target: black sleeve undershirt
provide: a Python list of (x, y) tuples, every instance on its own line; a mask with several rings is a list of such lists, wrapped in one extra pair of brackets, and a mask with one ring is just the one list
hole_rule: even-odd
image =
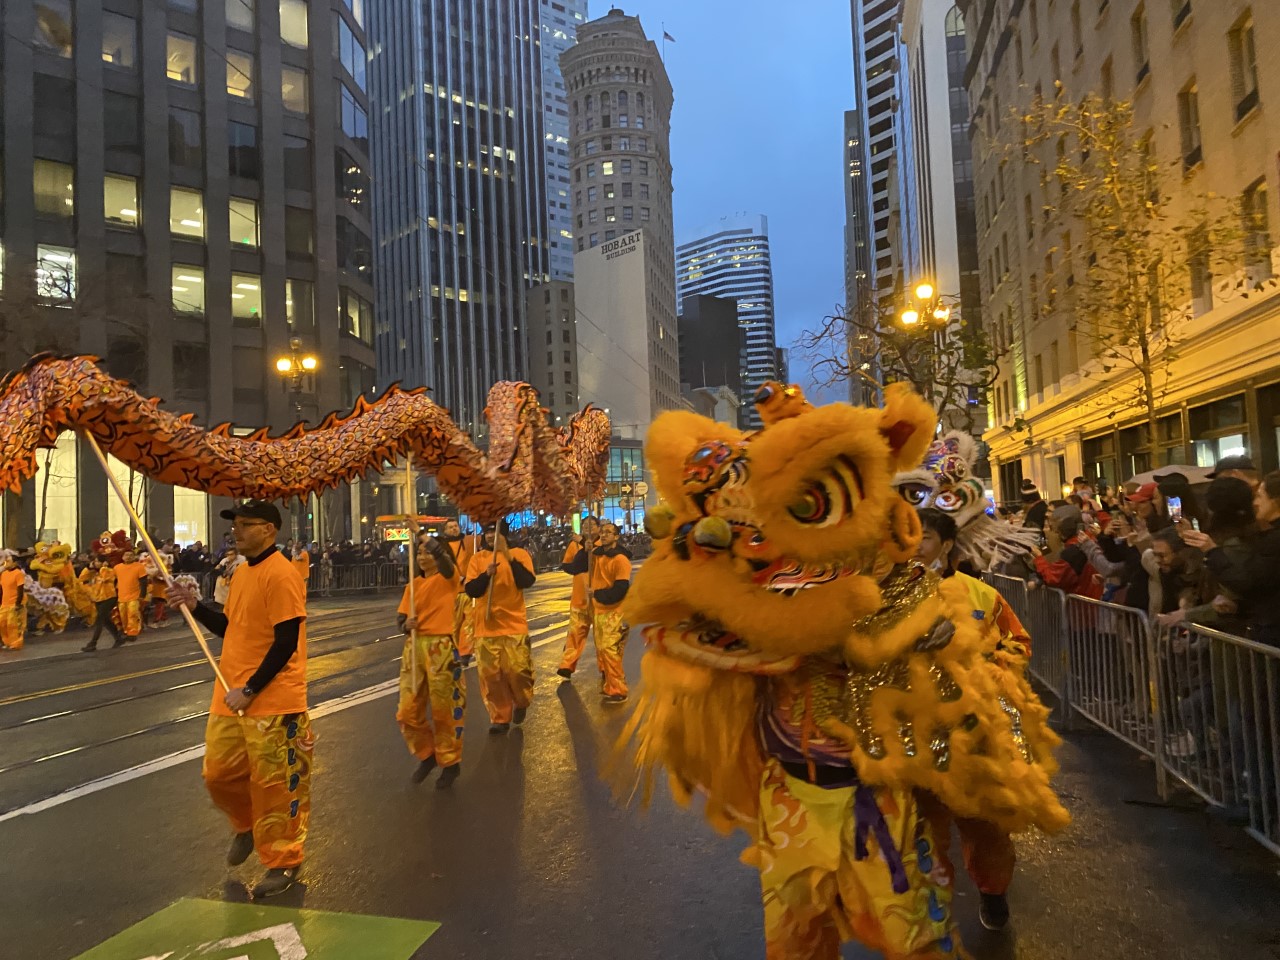
[(515, 584), (519, 589), (524, 590), (533, 585), (536, 580), (536, 574), (521, 563), (515, 560), (511, 560), (510, 563)]
[(567, 574), (575, 575), (587, 572), (588, 567), (587, 552), (584, 548), (576, 554), (573, 560), (561, 564), (561, 570)]
[(465, 593), (472, 599), (478, 599), (483, 596), (489, 587), (490, 576), (487, 571), (482, 573), (473, 579), (466, 582), (464, 589)]
[(224, 638), (228, 625), (228, 619), (224, 613), (216, 611), (200, 602), (193, 608), (192, 613), (195, 620), (219, 636)]
[(287, 664), (297, 650), (300, 639), (300, 629), (304, 618), (296, 617), (274, 625), (274, 640), (256, 671), (245, 685), (256, 694), (261, 692)]
[(594, 599), (602, 604), (611, 605), (617, 604), (623, 600), (630, 586), (630, 580), (618, 580), (612, 586), (594, 591)]

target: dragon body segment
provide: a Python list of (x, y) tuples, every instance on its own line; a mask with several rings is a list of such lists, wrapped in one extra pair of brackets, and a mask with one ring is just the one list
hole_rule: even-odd
[(333, 487), (407, 455), (422, 473), (434, 475), (442, 491), (467, 514), (486, 523), (528, 507), (563, 516), (579, 502), (601, 497), (608, 460), (610, 425), (605, 412), (589, 406), (558, 432), (549, 425), (535, 389), (527, 383), (500, 382), (491, 389), (485, 411), (490, 424), (490, 448), (487, 457), (423, 389), (405, 390), (394, 384), (372, 403), (361, 397), (347, 415), (330, 414), (314, 429), (299, 424), (275, 438), (264, 429), (239, 437), (226, 422), (209, 429), (195, 423), (191, 414), (174, 414), (101, 369), (92, 356), (54, 357), (43, 354), (0, 382), (0, 487), (16, 488), (37, 471), (36, 450), (51, 447), (64, 429), (90, 433), (105, 450), (130, 467), (159, 482), (224, 496), (274, 500), (302, 497)]

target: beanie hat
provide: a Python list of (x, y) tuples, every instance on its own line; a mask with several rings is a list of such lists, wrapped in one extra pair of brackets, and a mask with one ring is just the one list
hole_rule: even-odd
[(1033, 481), (1028, 478), (1021, 481), (1021, 498), (1024, 502), (1033, 503), (1041, 499), (1041, 496)]

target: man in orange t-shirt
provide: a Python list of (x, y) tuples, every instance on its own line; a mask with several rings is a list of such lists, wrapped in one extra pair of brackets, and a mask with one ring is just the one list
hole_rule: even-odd
[(310, 807), (310, 772), (314, 742), (307, 710), (305, 584), (292, 564), (274, 545), (282, 523), (278, 509), (268, 502), (250, 500), (220, 513), (231, 520), (237, 551), (248, 560), (233, 573), (224, 611), (196, 602), (192, 588), (175, 583), (170, 590), (170, 603), (189, 608), (200, 623), (224, 638), (220, 667), (230, 689), (215, 686), (207, 726), (203, 777), (213, 802), (226, 813), (236, 833), (227, 856), (228, 864), (241, 865), (255, 849), (268, 874), (251, 891), (255, 899), (278, 894), (292, 886), (300, 872)]
[(142, 617), (141, 608), (144, 586), (148, 578), (147, 567), (137, 559), (137, 555), (132, 549), (123, 553), (122, 562), (114, 568), (117, 585), (117, 595), (123, 638), (114, 643), (113, 647), (136, 640), (142, 629)]
[[(461, 664), (465, 667), (471, 663), (474, 652), (474, 630), (475, 602), (460, 588), (455, 599), (455, 641)], [(438, 538), (449, 548), (460, 579), (465, 579), (474, 547), (479, 539), (473, 534), (463, 535), (458, 520), (447, 520)]]
[(623, 660), (628, 629), (623, 620), (621, 605), (630, 585), (631, 571), (630, 556), (619, 546), (617, 526), (605, 520), (599, 526), (599, 545), (592, 553), (590, 589), (594, 609), (593, 624), (598, 663), (603, 677), (602, 692), (606, 703), (618, 704), (626, 702), (628, 695)]
[(421, 783), (438, 764), (442, 768), (437, 789), (448, 788), (460, 774), (465, 707), (465, 684), (454, 641), (455, 601), (461, 579), (450, 549), (443, 541), (426, 536), (419, 540), (416, 557), (418, 575), (414, 578), (412, 603), (407, 585), (397, 611), (399, 627), (407, 634), (399, 681), (399, 697), (396, 718), (407, 747), (420, 762), (412, 777), (413, 783)]
[(88, 643), (82, 648), (82, 652), (92, 652), (96, 650), (99, 638), (104, 628), (110, 631), (114, 639), (113, 647), (123, 644), (124, 639), (112, 617), (117, 607), (117, 580), (113, 569), (105, 559), (94, 558), (81, 574), (81, 579), (85, 581), (89, 594), (96, 608), (96, 619), (94, 631)]
[(0, 645), (9, 650), (19, 650), (23, 648), (27, 618), (25, 603), (25, 581), (26, 575), (11, 552), (6, 552), (3, 561), (3, 572), (0, 572)]
[(301, 577), (305, 586), (309, 580), (311, 563), (310, 558), (310, 554), (300, 540), (292, 546), (290, 558), (291, 562)]
[(572, 537), (562, 557), (561, 570), (572, 575), (572, 586), (568, 628), (561, 660), (557, 674), (565, 679), (570, 679), (584, 650), (593, 614), (588, 592), (589, 564), (590, 555), (595, 546), (597, 523), (594, 517), (586, 517), (581, 522), (581, 534)]
[(526, 550), (508, 547), (509, 529), (504, 521), (498, 526), (487, 526), (484, 533), (486, 549), (475, 554), (469, 564), (465, 593), (476, 601), (475, 634), (481, 692), (491, 720), (490, 734), (507, 733), (512, 724), (522, 725), (533, 694), (534, 680), (528, 637), (529, 631), (523, 592), (536, 581), (533, 562)]

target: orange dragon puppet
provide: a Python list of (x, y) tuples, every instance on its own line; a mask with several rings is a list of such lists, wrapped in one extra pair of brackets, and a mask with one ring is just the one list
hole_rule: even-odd
[(1047, 713), (1020, 675), (993, 665), (964, 586), (945, 581), (912, 560), (921, 534), (918, 516), (891, 486), (894, 475), (919, 463), (934, 434), (936, 418), (925, 402), (903, 387), (888, 388), (884, 410), (809, 405), (797, 388), (766, 383), (756, 398), (765, 427), (750, 434), (687, 412), (666, 413), (650, 429), (646, 449), (664, 504), (649, 517), (655, 552), (637, 574), (624, 608), (629, 622), (647, 623), (643, 694), (622, 738), (636, 765), (636, 785), (647, 798), (661, 769), (679, 801), (701, 796), (706, 818), (722, 832), (741, 827), (753, 841), (744, 858), (761, 872), (768, 960), (838, 960), (841, 941), (856, 939), (892, 960), (964, 956), (950, 911), (949, 837), (935, 836), (929, 806), (939, 801), (957, 815), (982, 818), (1010, 831), (1060, 829), (1069, 818), (1049, 786), (1056, 737), (1047, 727)]
[(0, 384), (0, 488), (15, 487), (36, 472), (36, 450), (53, 446), (59, 433), (71, 429), (92, 435), (106, 452), (155, 481), (231, 497), (284, 500), (328, 489), (407, 455), (421, 473), (434, 475), (441, 490), (465, 513), (485, 523), (528, 507), (563, 516), (579, 502), (601, 497), (608, 460), (610, 427), (606, 413), (589, 406), (558, 432), (550, 426), (535, 389), (527, 383), (500, 382), (491, 389), (486, 410), (491, 430), (487, 457), (422, 389), (408, 390), (392, 385), (373, 403), (360, 398), (349, 415), (330, 414), (314, 429), (299, 425), (274, 438), (264, 429), (247, 436), (235, 436), (229, 423), (203, 429), (188, 415), (173, 414), (99, 368), (94, 358), (40, 355)]

